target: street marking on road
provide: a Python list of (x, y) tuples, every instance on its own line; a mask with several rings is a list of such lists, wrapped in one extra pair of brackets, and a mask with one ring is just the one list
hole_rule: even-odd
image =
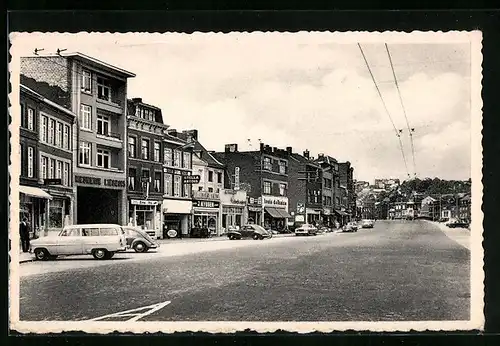
[[(101, 321), (106, 319), (110, 319), (117, 318), (121, 321), (133, 322), (138, 320), (155, 312), (163, 308), (167, 305), (171, 303), (171, 301), (167, 301), (155, 304), (147, 306), (124, 311), (94, 318), (87, 321)], [(128, 319), (123, 320), (124, 317), (132, 317)]]

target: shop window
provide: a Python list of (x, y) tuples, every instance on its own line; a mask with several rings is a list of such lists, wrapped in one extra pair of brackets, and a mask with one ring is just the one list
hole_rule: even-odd
[(109, 81), (103, 78), (99, 77), (97, 79), (97, 87), (98, 93), (97, 97), (102, 100), (109, 101), (111, 101), (111, 89)]
[(61, 199), (52, 199), (54, 200), (50, 201), (48, 227), (51, 228), (62, 228), (63, 226), (63, 213), (64, 201)]
[(286, 196), (286, 188), (287, 188), (286, 184), (281, 184), (283, 183), (279, 184), (279, 195), (282, 196)]
[(172, 196), (172, 186), (173, 188), (172, 181), (172, 174), (166, 173), (164, 175), (164, 191), (165, 195), (170, 196)]
[(40, 130), (41, 137), (40, 137), (42, 142), (46, 143), (47, 141), (48, 121), (48, 117), (44, 115), (42, 116), (41, 117), (41, 132)]
[(70, 150), (70, 128), (68, 125), (64, 125), (63, 145), (63, 148), (69, 150)]
[(141, 155), (142, 159), (148, 160), (149, 158), (149, 140), (145, 139), (142, 139), (141, 144)]
[(32, 147), (28, 147), (28, 170), (27, 174), (29, 178), (33, 178), (34, 176), (34, 148)]
[(208, 171), (208, 180), (209, 182), (213, 182), (213, 171)]
[(174, 175), (174, 196), (176, 197), (180, 197), (181, 195), (181, 176), (179, 175)]
[(110, 123), (110, 118), (107, 116), (101, 115), (97, 115), (97, 134), (108, 136), (109, 135)]
[(85, 92), (90, 93), (92, 92), (92, 76), (91, 72), (87, 71), (88, 70), (83, 70), (82, 73), (82, 83), (81, 90)]
[(183, 155), (183, 168), (191, 168), (191, 154), (188, 152), (184, 152)]
[(85, 104), (81, 104), (79, 118), (80, 128), (88, 130), (92, 130), (92, 110), (91, 106)]
[(128, 181), (128, 189), (132, 191), (135, 190), (136, 174), (136, 169), (134, 168), (129, 168)]
[(265, 194), (270, 195), (271, 193), (271, 182), (267, 181), (264, 181), (263, 187), (264, 193)]
[(279, 173), (282, 174), (286, 174), (287, 172), (286, 161), (282, 160), (280, 160), (279, 163)]
[(223, 173), (219, 172), (217, 174), (217, 183), (222, 184), (222, 174)]
[(91, 144), (87, 142), (80, 142), (79, 155), (79, 164), (85, 166), (90, 166), (91, 162)]
[(181, 167), (181, 151), (177, 150), (174, 150), (174, 167)]
[(27, 117), (27, 127), (28, 129), (33, 131), (34, 129), (34, 117), (35, 117), (34, 113), (34, 109), (29, 107), (26, 109), (28, 110)]
[(155, 192), (161, 192), (161, 173), (159, 172), (155, 172), (154, 181), (154, 186)]
[(103, 168), (110, 168), (110, 152), (106, 150), (100, 149), (98, 149), (97, 152), (97, 166)]
[(136, 154), (136, 138), (134, 137), (129, 136), (128, 141), (128, 153), (129, 157), (134, 158)]
[(159, 142), (155, 142), (154, 145), (154, 161), (159, 162), (160, 162), (160, 154), (161, 146)]
[(166, 164), (168, 166), (172, 166), (172, 149), (170, 148), (165, 147), (164, 150), (164, 164)]
[(263, 169), (266, 170), (272, 171), (272, 162), (271, 158), (267, 157), (264, 157), (263, 160)]

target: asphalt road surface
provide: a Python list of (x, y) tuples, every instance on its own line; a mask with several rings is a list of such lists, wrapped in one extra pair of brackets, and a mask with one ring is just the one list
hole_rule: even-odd
[[(139, 261), (115, 261), (107, 265), (78, 268), (21, 277), (20, 290), (20, 319), (24, 321), (47, 320), (83, 320), (94, 319), (124, 321), (132, 318), (142, 321), (399, 321), (422, 320), (468, 320), (470, 305), (470, 252), (449, 238), (435, 226), (421, 221), (377, 221), (373, 229), (363, 229), (355, 233), (332, 233), (315, 237), (294, 237), (257, 241), (244, 239), (233, 243), (248, 242), (248, 246), (241, 246), (208, 252), (192, 253), (171, 257), (151, 256)], [(150, 305), (154, 307), (138, 310), (135, 315), (104, 316)]]

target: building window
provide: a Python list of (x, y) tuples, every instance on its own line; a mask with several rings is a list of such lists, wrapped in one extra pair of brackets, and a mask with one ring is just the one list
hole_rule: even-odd
[(154, 161), (159, 162), (160, 162), (160, 156), (161, 146), (159, 142), (155, 142), (154, 145)]
[(87, 71), (88, 70), (83, 70), (82, 75), (82, 91), (90, 93), (92, 92), (92, 77), (91, 72)]
[(101, 149), (98, 149), (97, 152), (97, 166), (99, 167), (106, 168), (110, 168), (110, 155), (109, 151)]
[(172, 174), (165, 173), (164, 176), (164, 191), (165, 195), (170, 196), (172, 196)]
[(174, 167), (181, 167), (181, 151), (177, 150), (174, 150)]
[(183, 168), (187, 168), (187, 169), (191, 168), (191, 154), (188, 152), (184, 152), (183, 155)]
[(264, 194), (268, 194), (267, 195), (271, 194), (271, 182), (265, 181), (264, 182), (264, 187), (263, 185)]
[(279, 163), (279, 173), (282, 174), (286, 174), (287, 172), (286, 165), (286, 161), (280, 160)]
[(28, 176), (29, 178), (33, 178), (34, 176), (34, 148), (32, 147), (28, 147)]
[(48, 158), (44, 156), (41, 156), (41, 172), (40, 177), (41, 175), (42, 179), (46, 179), (47, 178), (47, 174)]
[(20, 106), (20, 111), (21, 125), (22, 127), (26, 127), (25, 120), (25, 108), (24, 104), (21, 103)]
[(87, 142), (80, 142), (79, 163), (80, 165), (89, 166), (90, 166), (91, 162), (91, 144)]
[(136, 117), (140, 117), (140, 108), (141, 107), (137, 106), (135, 108), (135, 115)]
[(141, 144), (141, 155), (142, 159), (148, 160), (149, 158), (149, 140), (145, 139), (142, 139)]
[(62, 148), (64, 147), (63, 144), (63, 124), (59, 122), (58, 124), (57, 122), (57, 128), (55, 141), (55, 145)]
[(28, 129), (33, 131), (34, 129), (34, 109), (29, 107), (28, 106), (27, 123), (27, 127)]
[(154, 186), (155, 192), (161, 192), (161, 173), (159, 172), (155, 172), (154, 181)]
[(267, 157), (264, 157), (263, 160), (263, 169), (266, 170), (272, 171), (272, 162), (271, 158)]
[(80, 124), (80, 128), (88, 130), (92, 130), (92, 110), (91, 106), (83, 104), (81, 104), (80, 111), (80, 115), (79, 120)]
[(134, 168), (129, 168), (129, 174), (127, 180), (128, 178), (128, 189), (132, 191), (135, 190), (136, 173), (136, 169)]
[(55, 159), (50, 159), (49, 171), (49, 175), (48, 178), (51, 179), (55, 178)]
[(136, 154), (136, 138), (134, 137), (130, 137), (129, 135), (128, 140), (128, 153), (129, 157), (130, 157), (134, 158)]
[(57, 178), (62, 180), (63, 176), (62, 177), (63, 169), (63, 162), (61, 161), (57, 161), (57, 165), (56, 178)]
[(187, 198), (191, 197), (191, 192), (192, 186), (189, 184), (183, 184), (183, 197), (187, 197)]
[(286, 186), (287, 188), (286, 184), (280, 183), (279, 186), (279, 192), (280, 196), (286, 196)]
[(208, 182), (213, 182), (213, 171), (208, 171)]
[(164, 163), (168, 166), (172, 166), (172, 149), (170, 148), (165, 147), (164, 150)]
[(109, 117), (107, 116), (101, 115), (97, 115), (97, 134), (108, 136), (109, 135), (110, 121)]
[(180, 197), (181, 195), (181, 176), (179, 175), (174, 175), (174, 197)]
[(208, 190), (209, 193), (212, 193), (213, 192), (213, 188), (211, 187), (209, 187)]
[(47, 142), (48, 121), (48, 119), (46, 116), (42, 116), (41, 123), (41, 141), (45, 143)]
[(70, 129), (68, 125), (64, 125), (63, 145), (63, 148), (69, 150), (70, 150), (70, 134), (69, 136)]
[(66, 186), (70, 186), (70, 174), (69, 163), (64, 162), (64, 171), (63, 184)]
[(99, 77), (97, 78), (98, 94), (98, 98), (102, 100), (108, 101), (112, 100), (110, 98), (111, 94), (111, 90), (109, 82), (103, 78)]
[(223, 173), (219, 172), (217, 174), (217, 183), (222, 184), (222, 174)]
[(51, 119), (49, 119), (49, 123), (48, 138), (48, 143), (53, 145), (54, 143), (55, 131), (55, 127), (56, 123), (55, 120)]

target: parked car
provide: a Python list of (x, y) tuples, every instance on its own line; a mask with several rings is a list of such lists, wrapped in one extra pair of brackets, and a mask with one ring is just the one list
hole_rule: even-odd
[(368, 219), (365, 219), (361, 221), (361, 228), (373, 228), (374, 226), (374, 225), (373, 221)]
[(155, 249), (160, 246), (148, 233), (143, 230), (139, 228), (128, 226), (123, 227), (125, 234), (127, 247), (132, 249), (136, 252), (141, 253), (147, 252), (150, 249)]
[(116, 252), (121, 252), (126, 250), (126, 240), (123, 228), (115, 224), (83, 224), (79, 225), (73, 225), (64, 227), (59, 234), (45, 237), (41, 237), (30, 242), (30, 252), (34, 253), (36, 260), (42, 260), (55, 259), (60, 255), (78, 255), (91, 254), (96, 259), (102, 260), (105, 259), (111, 259)]
[(313, 235), (313, 236), (317, 235), (318, 231), (318, 230), (314, 225), (308, 224), (304, 224), (299, 227), (295, 229), (295, 234), (296, 236), (305, 235), (310, 236), (308, 235)]
[(343, 226), (343, 232), (357, 232), (358, 228), (358, 226), (356, 222), (350, 222)]
[(460, 220), (455, 219), (451, 220), (445, 225), (450, 228), (455, 228), (459, 227), (462, 228), (466, 228), (469, 226), (469, 222), (468, 222), (465, 220)]
[(247, 238), (251, 238), (255, 240), (261, 240), (267, 238), (272, 238), (272, 232), (265, 229), (261, 226), (254, 224), (243, 225), (239, 230), (232, 229), (228, 230), (227, 235), (230, 240), (240, 239)]

